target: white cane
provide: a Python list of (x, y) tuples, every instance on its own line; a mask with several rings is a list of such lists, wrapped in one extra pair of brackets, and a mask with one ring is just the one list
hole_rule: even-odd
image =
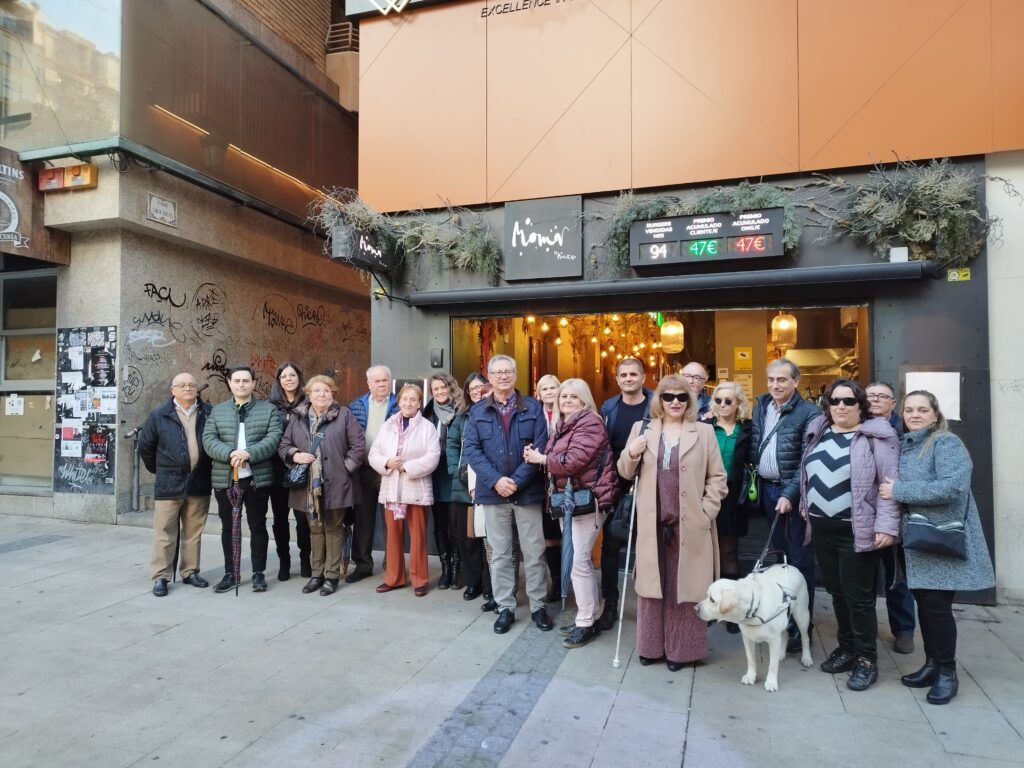
[(619, 617), (615, 654), (612, 664), (613, 668), (619, 669), (621, 663), (619, 658), (624, 610), (626, 601), (630, 559), (635, 513), (637, 488), (639, 475), (634, 480), (632, 492), (632, 501), (630, 510), (629, 533), (627, 543), (626, 562), (624, 572), (623, 585), (619, 609)]

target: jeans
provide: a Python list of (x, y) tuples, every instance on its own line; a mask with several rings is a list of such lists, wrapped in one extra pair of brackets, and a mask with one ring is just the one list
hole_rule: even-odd
[(902, 545), (897, 545), (892, 554), (888, 553), (882, 557), (884, 569), (886, 604), (890, 629), (894, 637), (903, 634), (908, 634), (912, 635), (915, 629), (915, 608), (914, 599), (906, 581), (905, 575), (893, 586), (893, 580), (896, 574), (896, 557), (903, 561)]
[[(813, 611), (815, 592), (815, 575), (814, 571), (815, 559), (814, 547), (812, 543), (804, 544), (807, 523), (799, 513), (799, 498), (793, 501), (791, 511), (783, 516), (776, 526), (772, 536), (769, 549), (785, 553), (789, 564), (795, 566), (805, 578), (808, 590), (808, 608), (813, 624)], [(759, 502), (762, 512), (771, 525), (776, 516), (775, 507), (782, 494), (782, 486), (763, 479), (759, 485)], [(790, 622), (790, 636), (795, 634), (795, 626)], [(782, 562), (781, 553), (776, 560)]]

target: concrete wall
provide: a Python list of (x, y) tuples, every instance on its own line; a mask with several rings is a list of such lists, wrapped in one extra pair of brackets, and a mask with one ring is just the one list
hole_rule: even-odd
[[(995, 544), (999, 599), (1024, 603), (1024, 489), (1024, 478), (1019, 465), (1021, 431), (1024, 426), (1024, 358), (1020, 351), (1020, 330), (1024, 325), (1024, 233), (1024, 207), (1019, 199), (1008, 196), (1001, 182), (991, 180), (987, 185), (989, 211), (1003, 219), (1001, 239), (993, 239), (988, 246), (989, 346), (992, 363), (990, 389), (992, 411), (991, 432)], [(1024, 190), (1024, 151), (991, 155), (986, 158), (986, 173), (1008, 179), (1020, 190)]]

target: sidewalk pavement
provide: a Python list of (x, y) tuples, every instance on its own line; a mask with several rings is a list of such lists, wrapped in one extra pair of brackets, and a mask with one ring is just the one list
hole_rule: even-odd
[[(634, 599), (628, 605), (619, 669), (612, 668), (616, 633), (606, 633), (585, 648), (566, 652), (555, 632), (540, 633), (521, 604), (512, 631), (499, 637), (491, 629), (494, 616), (461, 599), (461, 590), (437, 591), (417, 599), (410, 588), (378, 596), (376, 577), (341, 587), (334, 596), (302, 595), (299, 575), (278, 583), (272, 554), (267, 594), (253, 594), (246, 580), (238, 597), (173, 583), (168, 598), (152, 597), (148, 569), (151, 535), (145, 529), (0, 515), (0, 764), (5, 768), (163, 766), (167, 768), (319, 766), (657, 767), (674, 766), (914, 766), (970, 768), (1024, 764), (1024, 615), (1020, 607), (959, 607), (960, 695), (948, 706), (929, 706), (922, 691), (901, 687), (897, 677), (920, 666), (922, 655), (894, 656), (880, 601), (880, 682), (866, 693), (849, 692), (844, 677), (803, 670), (793, 655), (783, 661), (778, 694), (739, 684), (745, 668), (741, 638), (716, 625), (709, 630), (711, 653), (705, 664), (672, 674), (663, 665), (641, 667), (634, 654)], [(826, 595), (819, 595), (813, 651), (816, 666), (833, 646), (834, 626)], [(219, 540), (208, 534), (204, 540), (204, 576), (214, 583), (222, 575)]]

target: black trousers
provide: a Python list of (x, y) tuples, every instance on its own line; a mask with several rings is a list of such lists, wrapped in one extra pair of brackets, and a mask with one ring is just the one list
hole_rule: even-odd
[[(291, 511), (289, 507), (289, 499), (290, 489), (286, 487), (272, 487), (270, 491), (270, 503), (273, 515), (272, 529), (277, 553), (279, 560), (290, 557), (290, 532), (289, 515)], [(307, 561), (310, 556), (310, 530), (308, 516), (299, 510), (293, 510), (296, 523), (296, 538), (301, 557)]]
[(432, 507), (434, 535), (437, 552), (440, 557), (448, 556), (461, 551), (459, 545), (459, 534), (457, 526), (457, 519), (458, 510), (462, 510), (463, 517), (465, 517), (465, 505), (452, 502), (442, 502), (434, 502)]
[[(839, 647), (861, 657), (877, 661), (877, 621), (875, 609), (875, 593), (876, 575), (882, 550), (855, 552), (851, 521), (813, 516), (809, 518), (812, 527), (814, 548), (825, 582), (826, 588), (832, 598), (837, 624), (837, 638)], [(789, 514), (800, 514), (795, 510)]]
[(610, 524), (613, 516), (609, 514), (603, 525), (603, 533), (600, 560), (601, 578), (601, 594), (606, 602), (617, 602), (619, 598), (619, 573), (620, 553), (625, 543), (610, 534)]
[[(266, 518), (269, 500), (269, 489), (253, 487), (251, 477), (238, 481), (243, 490), (242, 503), (250, 535), (250, 548), (252, 568), (253, 573), (265, 572), (269, 539), (266, 524)], [(214, 494), (218, 507), (218, 513), (222, 526), (221, 540), (226, 573), (231, 573), (232, 557), (231, 532), (232, 524), (232, 506), (228, 498), (226, 489), (215, 489)]]
[(462, 561), (462, 571), (463, 581), (466, 587), (481, 587), (485, 593), (490, 594), (490, 576), (482, 538), (471, 538), (467, 535), (468, 529), (468, 511), (473, 507), (456, 502), (451, 505), (455, 510), (455, 520)]
[(918, 618), (926, 657), (941, 665), (953, 665), (956, 657), (957, 629), (952, 610), (954, 592), (942, 590), (914, 589), (912, 593), (917, 604)]
[(378, 517), (379, 504), (377, 500), (380, 492), (381, 476), (370, 466), (365, 464), (359, 468), (358, 476), (362, 494), (362, 501), (352, 509), (353, 538), (352, 557), (355, 567), (355, 572), (365, 575), (373, 574), (373, 559), (372, 555), (376, 522)]

